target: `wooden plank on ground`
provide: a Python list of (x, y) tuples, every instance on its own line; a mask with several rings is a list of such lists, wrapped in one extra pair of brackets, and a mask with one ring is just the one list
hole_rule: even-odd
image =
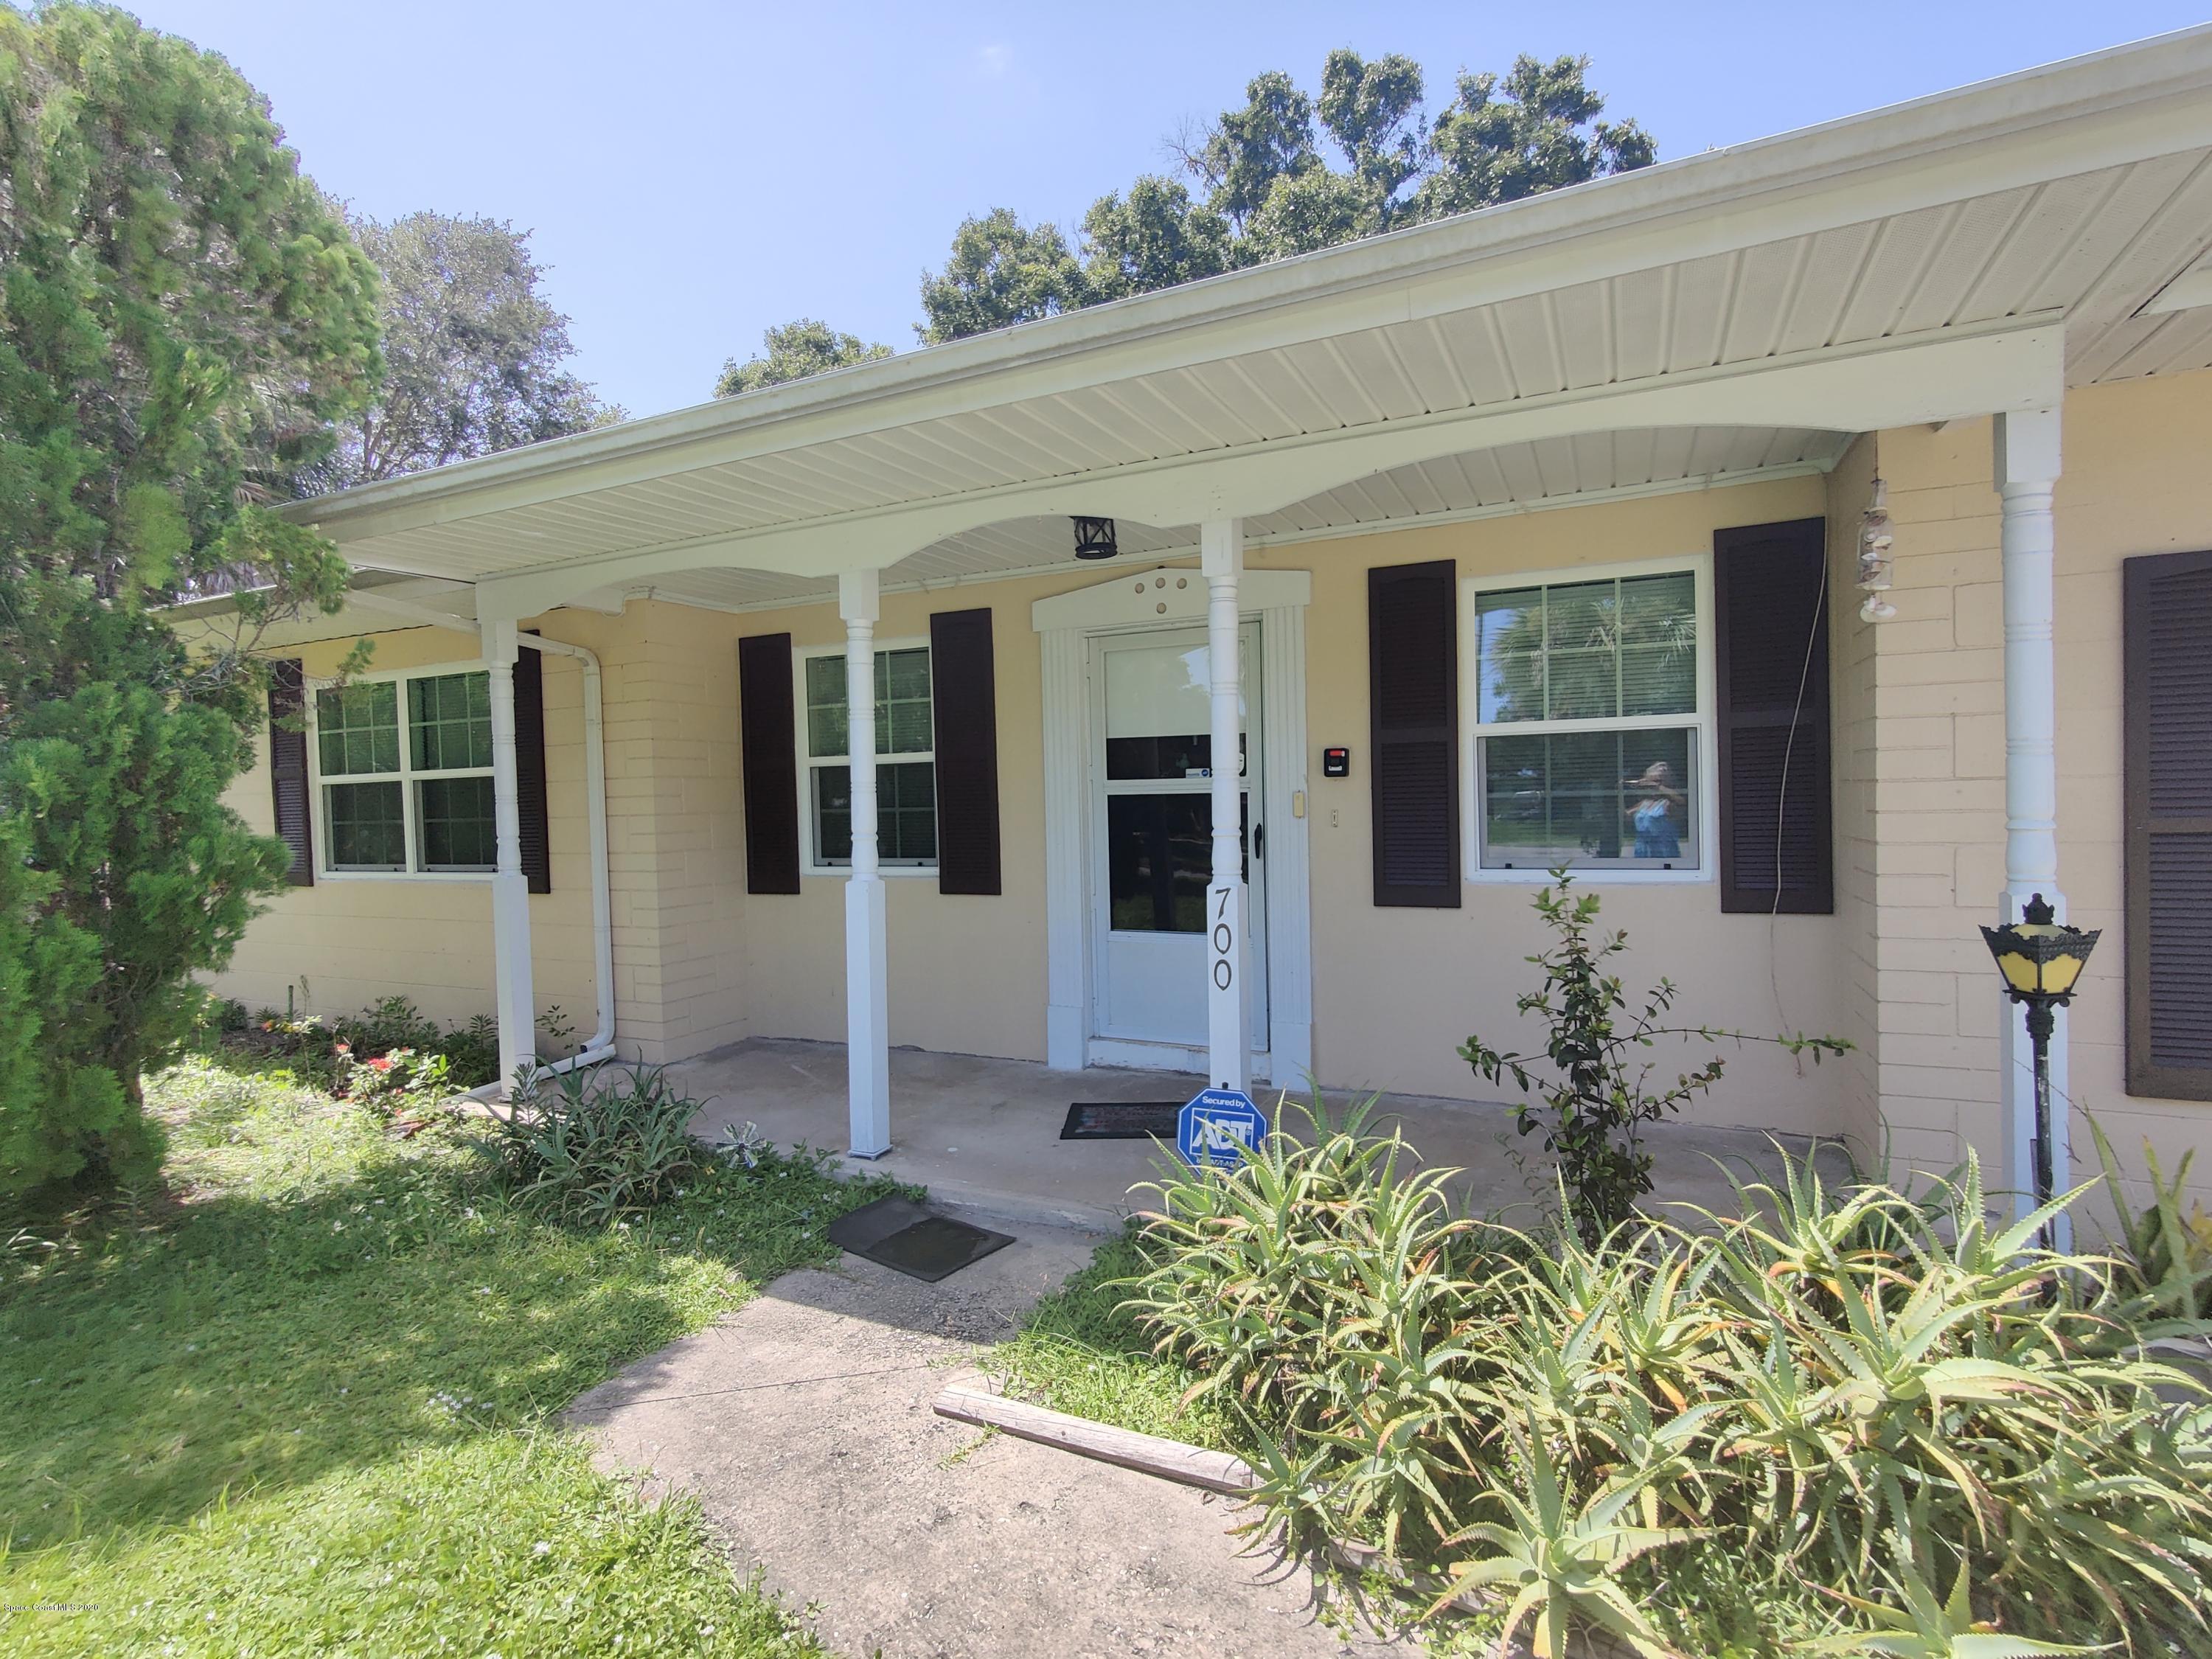
[(957, 1378), (938, 1395), (933, 1407), (939, 1415), (985, 1427), (1200, 1489), (1231, 1496), (1243, 1496), (1257, 1481), (1246, 1462), (1234, 1455), (1105, 1425), (1003, 1396), (978, 1378)]

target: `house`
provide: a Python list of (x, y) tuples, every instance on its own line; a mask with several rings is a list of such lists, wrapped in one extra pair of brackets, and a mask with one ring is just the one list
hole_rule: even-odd
[[(257, 1006), (300, 990), (328, 1012), (402, 992), (442, 1018), (494, 1011), (511, 1068), (550, 1003), (623, 1054), (674, 1060), (756, 1035), (849, 1043), (851, 1147), (879, 1153), (899, 1131), (890, 1045), (1024, 1059), (1474, 1097), (1461, 1041), (1511, 1036), (1546, 867), (1567, 861), (1632, 942), (1632, 979), (1672, 976), (1686, 1023), (1849, 1038), (1841, 1065), (1747, 1049), (1695, 1113), (1711, 1121), (1850, 1136), (1865, 1151), (1945, 1168), (1969, 1145), (2025, 1185), (2026, 1054), (1978, 930), (2040, 894), (2104, 937), (2056, 1047), (2061, 1096), (2101, 1113), (2121, 1146), (2212, 1147), (2212, 28), (2202, 28), (1336, 249), (314, 501), (299, 509), (358, 569), (343, 614), (279, 634), (278, 729), (235, 805), (295, 848), (294, 885), (255, 925), (219, 987)], [(334, 684), (342, 654), (370, 635), (371, 670)]]

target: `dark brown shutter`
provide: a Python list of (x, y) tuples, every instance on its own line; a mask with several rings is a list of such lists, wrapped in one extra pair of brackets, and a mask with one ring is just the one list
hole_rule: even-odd
[(270, 761), (276, 832), (290, 848), (291, 860), (286, 878), (292, 885), (313, 886), (314, 879), (311, 799), (307, 759), (303, 664), (298, 658), (273, 660), (268, 696)]
[(788, 633), (741, 638), (738, 643), (747, 891), (753, 894), (795, 894), (800, 891), (798, 787), (792, 637)]
[(2127, 1090), (2131, 1095), (2212, 1100), (2212, 960), (2203, 945), (2212, 935), (2212, 550), (2135, 557), (2124, 562)]
[(1456, 577), (1455, 562), (1449, 560), (1369, 571), (1370, 715), (1374, 902), (1376, 906), (1458, 908), (1462, 902), (1459, 841)]
[(514, 704), (521, 866), (531, 893), (550, 893), (550, 832), (543, 685), (543, 655), (526, 645), (519, 649), (513, 678)]
[(1830, 914), (1833, 908), (1829, 652), (1827, 634), (1825, 521), (1814, 519), (1717, 531), (1714, 586), (1718, 750), (1720, 908), (1730, 913)]
[(992, 611), (982, 608), (933, 614), (930, 619), (939, 891), (945, 894), (997, 896), (1002, 892), (995, 711), (995, 685)]

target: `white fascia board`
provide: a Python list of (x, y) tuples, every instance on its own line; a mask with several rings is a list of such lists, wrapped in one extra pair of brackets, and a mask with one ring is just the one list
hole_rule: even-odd
[(532, 616), (602, 585), (632, 586), (671, 572), (708, 567), (744, 568), (812, 578), (866, 566), (884, 567), (945, 537), (1009, 518), (1084, 513), (1170, 526), (1263, 515), (1318, 493), (1396, 466), (1504, 444), (1617, 429), (1691, 426), (1766, 426), (1856, 432), (2053, 405), (2063, 392), (2063, 329), (2048, 322), (1959, 330), (1869, 347), (1834, 348), (1600, 388), (1122, 467), (1109, 472), (981, 490), (927, 502), (886, 507), (733, 535), (705, 536), (483, 578), (478, 586), (479, 615)]
[(342, 541), (355, 541), (1099, 383), (1458, 309), (2212, 144), (2212, 23), (1755, 143), (1717, 150), (1373, 239), (744, 394), (327, 496), (292, 511)]

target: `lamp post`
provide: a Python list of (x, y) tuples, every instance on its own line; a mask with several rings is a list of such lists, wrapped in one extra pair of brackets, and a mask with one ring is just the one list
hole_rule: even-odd
[[(2036, 1208), (2048, 1204), (2055, 1194), (2048, 1047), (2055, 1027), (2054, 1008), (2067, 1005), (2101, 930), (2080, 930), (2055, 922), (2053, 908), (2038, 891), (2023, 908), (2021, 922), (1981, 929), (2012, 1001), (2027, 1006), (2026, 1022), (2033, 1054), (2033, 1176)], [(2040, 1231), (2040, 1241), (2047, 1249), (2051, 1244), (2051, 1225), (2046, 1219)]]

